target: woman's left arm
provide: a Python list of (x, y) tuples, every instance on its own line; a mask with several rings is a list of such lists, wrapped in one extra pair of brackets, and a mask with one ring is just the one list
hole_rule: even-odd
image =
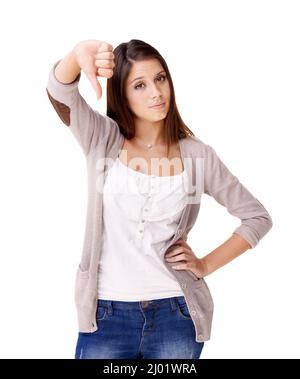
[(176, 242), (177, 247), (172, 245), (166, 255), (166, 260), (173, 263), (177, 262), (180, 264), (171, 267), (178, 270), (190, 270), (199, 277), (206, 276), (229, 262), (240, 255), (247, 250), (255, 247), (259, 242), (271, 228), (273, 226), (273, 222), (268, 212), (262, 204), (239, 180), (228, 168), (219, 157), (216, 152), (211, 146), (206, 144), (206, 148), (204, 172), (204, 192), (212, 197), (220, 204), (225, 207), (230, 214), (239, 218), (241, 222), (239, 226), (233, 230), (231, 237), (211, 252), (202, 258), (198, 258), (187, 243), (182, 239)]
[(228, 240), (231, 242), (226, 242), (226, 246), (232, 243), (235, 245), (237, 239), (234, 235), (238, 235), (248, 242), (250, 248), (254, 248), (270, 229), (274, 225), (269, 213), (263, 205), (228, 168), (211, 146), (206, 145), (206, 155), (204, 173), (204, 193), (210, 195), (220, 204), (225, 207), (230, 214), (240, 219), (241, 223), (238, 227), (233, 230), (233, 239)]
[(198, 277), (203, 277), (208, 275), (231, 261), (249, 249), (251, 249), (251, 245), (243, 238), (239, 235), (234, 233), (234, 234), (222, 244), (205, 256), (201, 258), (198, 258), (197, 267)]
[(212, 252), (201, 258), (198, 258), (186, 241), (182, 239), (178, 240), (175, 244), (170, 247), (165, 255), (165, 258), (167, 262), (176, 264), (172, 268), (179, 270), (190, 270), (199, 278), (205, 277), (234, 259), (252, 247), (246, 240), (237, 234), (232, 234), (232, 236), (222, 244), (212, 251)]

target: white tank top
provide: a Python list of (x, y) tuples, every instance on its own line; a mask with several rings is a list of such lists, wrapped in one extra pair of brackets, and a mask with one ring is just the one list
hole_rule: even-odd
[(98, 298), (109, 300), (138, 301), (184, 295), (176, 279), (165, 266), (163, 252), (167, 242), (174, 234), (187, 200), (186, 188), (187, 174), (185, 170), (179, 174), (172, 176), (162, 176), (150, 175), (139, 172), (125, 165), (118, 157), (108, 171), (103, 188), (103, 226), (102, 251), (99, 265), (98, 288)]

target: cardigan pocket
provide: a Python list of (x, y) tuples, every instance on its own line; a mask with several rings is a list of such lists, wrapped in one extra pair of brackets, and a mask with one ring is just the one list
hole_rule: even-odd
[(204, 297), (205, 301), (207, 304), (209, 309), (212, 310), (213, 310), (214, 306), (213, 299), (208, 286), (204, 278), (200, 278), (200, 279), (195, 281), (195, 287), (200, 290), (201, 290), (202, 296)]
[(89, 270), (82, 270), (80, 266), (80, 264), (77, 269), (75, 285), (75, 302), (78, 307), (82, 307), (84, 305), (83, 302), (86, 297), (85, 294), (86, 294), (89, 276)]
[(89, 271), (90, 270), (82, 270), (81, 266), (79, 265), (77, 269), (78, 276), (79, 276), (83, 278), (88, 277)]

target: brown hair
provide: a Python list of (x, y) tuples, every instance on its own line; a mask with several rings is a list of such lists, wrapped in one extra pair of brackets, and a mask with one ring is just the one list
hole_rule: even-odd
[(170, 145), (176, 142), (180, 139), (194, 134), (184, 123), (178, 111), (175, 99), (175, 94), (172, 79), (167, 64), (164, 59), (155, 48), (143, 41), (135, 39), (131, 39), (130, 41), (119, 45), (113, 50), (115, 66), (113, 76), (107, 80), (107, 115), (119, 124), (120, 132), (128, 139), (135, 137), (135, 128), (133, 115), (127, 104), (125, 92), (125, 83), (134, 62), (155, 58), (160, 62), (166, 73), (170, 88), (170, 105), (168, 113), (165, 119), (165, 125), (163, 134), (163, 138), (167, 146), (168, 154)]

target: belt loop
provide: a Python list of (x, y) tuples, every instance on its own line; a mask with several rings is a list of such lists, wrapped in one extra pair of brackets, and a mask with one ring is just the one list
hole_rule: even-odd
[(170, 299), (171, 307), (173, 311), (177, 309), (177, 297), (171, 297)]
[(108, 315), (111, 315), (109, 316), (113, 315), (113, 301), (111, 300), (107, 300), (107, 309)]

